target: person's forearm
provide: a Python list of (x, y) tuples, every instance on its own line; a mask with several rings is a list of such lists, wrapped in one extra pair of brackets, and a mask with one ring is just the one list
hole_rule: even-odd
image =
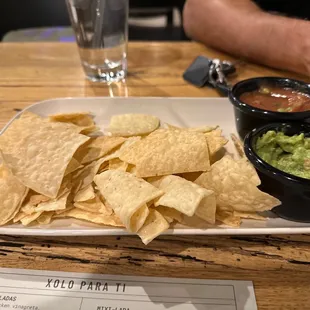
[(237, 0), (233, 1), (227, 0), (188, 0), (184, 9), (184, 27), (189, 36), (208, 45), (241, 57), (245, 57), (263, 64), (306, 74), (310, 74), (310, 22), (278, 16), (263, 12), (254, 4), (248, 0)]

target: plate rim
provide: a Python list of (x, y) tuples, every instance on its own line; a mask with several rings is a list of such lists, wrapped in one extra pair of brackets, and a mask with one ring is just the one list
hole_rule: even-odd
[[(229, 228), (219, 227), (217, 228), (201, 229), (197, 228), (175, 229), (169, 229), (160, 235), (163, 236), (178, 236), (182, 235), (193, 236), (206, 235), (219, 236), (232, 235), (230, 236), (245, 235), (263, 235), (300, 234), (310, 234), (310, 227), (281, 227), (274, 228), (270, 227), (258, 228)], [(124, 229), (107, 229), (103, 228), (85, 229), (70, 229), (69, 227), (66, 229), (60, 229), (50, 228), (46, 229), (42, 228), (30, 228), (22, 227), (12, 228), (4, 226), (0, 228), (0, 235), (32, 236), (59, 236), (57, 237), (66, 236), (131, 236), (137, 236), (136, 234), (129, 232)]]

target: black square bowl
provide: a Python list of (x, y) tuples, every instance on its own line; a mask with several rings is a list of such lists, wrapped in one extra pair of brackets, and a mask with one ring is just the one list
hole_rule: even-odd
[(255, 147), (257, 139), (267, 132), (271, 130), (278, 132), (282, 132), (286, 135), (290, 136), (302, 133), (304, 133), (305, 137), (310, 137), (310, 125), (303, 123), (297, 123), (276, 123), (265, 125), (251, 131), (246, 137), (244, 141), (244, 151), (249, 160), (255, 167), (261, 180), (261, 184), (259, 188), (263, 191), (268, 193), (277, 198), (283, 203), (280, 206), (276, 207), (272, 210), (280, 217), (290, 220), (300, 222), (310, 222), (310, 180), (295, 176), (284, 172), (270, 165), (261, 159), (255, 152)]

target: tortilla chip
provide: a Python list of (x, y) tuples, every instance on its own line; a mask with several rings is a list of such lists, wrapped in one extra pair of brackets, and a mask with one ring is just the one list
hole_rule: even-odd
[(134, 231), (135, 227), (137, 227), (135, 214), (136, 212), (140, 213), (140, 208), (144, 207), (144, 205), (162, 195), (163, 192), (145, 181), (145, 180), (137, 178), (129, 173), (118, 170), (109, 170), (95, 176), (94, 181), (109, 206), (111, 206), (116, 214), (121, 220), (122, 222), (129, 231)]
[(75, 202), (74, 205), (76, 208), (90, 212), (94, 213), (98, 213), (107, 215), (111, 215), (113, 214), (113, 210), (105, 206), (98, 196), (94, 196), (96, 197), (87, 201), (79, 202)]
[(154, 186), (158, 188), (160, 187), (161, 181), (166, 177), (160, 176), (156, 177), (152, 177), (146, 178), (146, 181)]
[(68, 198), (68, 197), (70, 193), (67, 193), (62, 196), (56, 199), (53, 199), (49, 201), (38, 204), (35, 209), (35, 212), (41, 213), (44, 211), (48, 211), (65, 210)]
[(175, 220), (179, 222), (183, 221), (182, 220), (182, 213), (172, 208), (161, 206), (159, 206), (154, 209), (161, 214), (166, 219), (168, 223), (172, 223)]
[(102, 202), (97, 202), (97, 200), (98, 199), (94, 198), (87, 201), (81, 202), (74, 202), (74, 207), (78, 209), (93, 213), (99, 214), (100, 208), (102, 204)]
[(13, 219), (13, 223), (17, 223), (18, 222), (23, 218), (27, 216), (27, 214), (21, 211), (19, 211), (14, 217)]
[(72, 123), (73, 124), (82, 127), (89, 127), (94, 125), (94, 122), (92, 118), (89, 114), (89, 112), (80, 112), (78, 113), (73, 113), (57, 114), (49, 116), (49, 121), (56, 122)]
[(158, 199), (154, 204), (156, 206), (163, 206), (167, 207), (172, 208), (188, 216), (193, 216), (195, 213), (205, 194), (205, 189), (200, 187), (196, 184), (181, 178), (177, 176), (170, 175), (163, 178), (162, 179), (158, 187), (166, 193)]
[(27, 215), (21, 218), (20, 221), (24, 226), (28, 226), (29, 225), (38, 219), (43, 212), (43, 211), (41, 212), (36, 212), (30, 215)]
[(141, 140), (141, 137), (139, 136), (137, 137), (129, 137), (120, 147), (120, 148), (115, 150), (103, 157), (104, 161), (109, 161), (115, 159), (119, 159), (120, 155), (128, 148), (130, 147), (137, 142)]
[(126, 171), (128, 167), (128, 163), (126, 163), (117, 158), (109, 160), (109, 170), (117, 170)]
[(159, 129), (134, 144), (128, 148), (120, 155), (120, 159), (131, 164), (136, 165), (136, 175), (140, 177), (148, 177), (182, 173), (186, 172), (205, 171), (210, 168), (208, 149), (204, 134), (189, 131), (173, 130)]
[(142, 227), (145, 222), (145, 221), (149, 214), (149, 209), (147, 205), (145, 204), (134, 213), (131, 218), (131, 229), (133, 232), (137, 232)]
[[(5, 131), (0, 137), (0, 149), (5, 147), (6, 151), (10, 153), (17, 149), (16, 145), (21, 142), (23, 137), (27, 137), (29, 135), (34, 131), (33, 127), (41, 128), (42, 127), (48, 127), (52, 129), (59, 128), (59, 123), (49, 123), (47, 119), (39, 116), (30, 112), (26, 111), (20, 115), (18, 119), (15, 119)], [(80, 129), (79, 127), (72, 124), (60, 124), (64, 130), (75, 131), (73, 132), (79, 133)]]
[(220, 160), (213, 164), (210, 171), (204, 173), (194, 182), (197, 184), (215, 192), (217, 201), (217, 205), (220, 210), (247, 212), (265, 211), (270, 210), (281, 203), (279, 200), (261, 191), (257, 187), (257, 176), (253, 174), (252, 168), (249, 168), (249, 164), (244, 158), (234, 162), (233, 157), (226, 155)]
[(57, 197), (54, 199), (56, 199), (62, 196), (67, 193), (70, 193), (71, 189), (75, 194), (74, 189), (75, 189), (74, 185), (72, 181), (72, 173), (71, 173), (67, 175), (66, 175), (63, 180), (58, 193)]
[(205, 189), (205, 193), (204, 198), (203, 198), (195, 212), (195, 215), (202, 219), (211, 224), (215, 224), (216, 218), (215, 213), (216, 215), (216, 196), (214, 192), (210, 190)]
[(193, 182), (204, 172), (200, 171), (202, 172), (195, 172), (185, 173), (179, 174), (179, 176), (189, 181)]
[(266, 220), (266, 217), (263, 216), (256, 213), (243, 212), (235, 211), (233, 212), (233, 216), (238, 217), (240, 217), (241, 219), (245, 219), (262, 220)]
[(16, 178), (12, 174), (4, 165), (0, 165), (0, 225), (3, 225), (10, 221), (18, 212), (24, 199), (28, 193), (28, 189)]
[(101, 193), (98, 191), (97, 190), (96, 195), (100, 200), (103, 203), (104, 207), (101, 212), (104, 213), (110, 214), (114, 213), (113, 209), (103, 197)]
[(169, 229), (169, 224), (165, 219), (160, 213), (153, 209), (150, 209), (150, 211), (148, 217), (147, 217), (143, 226), (138, 232), (138, 234), (144, 244), (146, 245), (149, 243), (163, 232)]
[(84, 189), (92, 183), (96, 174), (98, 173), (101, 166), (105, 161), (106, 160), (102, 158), (96, 161), (95, 161), (81, 169), (77, 171), (72, 173), (72, 181), (75, 185), (75, 186), (79, 185), (79, 191)]
[(100, 137), (91, 138), (86, 144), (79, 148), (74, 156), (77, 160), (83, 164), (91, 163), (92, 162), (101, 158), (113, 150), (117, 148), (126, 141), (126, 139), (122, 137), (121, 137), (98, 136)]
[[(97, 173), (100, 173), (109, 169), (109, 161), (119, 159), (120, 154), (127, 148), (129, 147), (141, 139), (141, 137), (129, 137), (119, 148), (113, 151), (101, 158), (102, 162), (102, 163)], [(125, 164), (129, 166), (131, 166), (127, 164), (127, 163)], [(125, 170), (128, 170), (128, 166), (127, 169)]]
[(170, 129), (186, 130), (196, 132), (206, 133), (214, 130), (219, 127), (217, 126), (208, 126), (190, 127), (180, 127), (166, 123), (167, 128)]
[(154, 116), (149, 115), (137, 114), (124, 114), (122, 115), (116, 115), (112, 116), (108, 130), (112, 135), (117, 136), (136, 136), (148, 134), (155, 130), (159, 127), (160, 122), (158, 118)]
[(136, 176), (136, 166), (129, 164), (126, 170), (127, 172)]
[(227, 211), (218, 210), (216, 215), (216, 219), (221, 222), (225, 224), (226, 225), (235, 227), (239, 227), (241, 224), (241, 218), (237, 216), (233, 216), (235, 215), (231, 212)]
[(75, 198), (74, 196), (74, 201), (77, 202), (81, 202), (86, 201), (92, 199), (94, 199), (96, 197), (93, 186), (91, 184), (89, 185), (83, 189), (76, 193)]
[(50, 224), (51, 221), (54, 214), (54, 212), (52, 211), (50, 212), (44, 212), (37, 218), (37, 222), (41, 225), (46, 225)]
[(42, 202), (46, 202), (50, 200), (50, 198), (46, 196), (33, 192), (31, 193), (33, 194), (29, 195), (29, 203), (35, 206)]
[(110, 169), (108, 169), (109, 167), (108, 162), (104, 162), (103, 165), (102, 163), (97, 173), (98, 174), (99, 174)]
[(21, 208), (21, 207), (25, 202), (27, 195), (29, 191), (29, 190), (27, 187), (24, 195), (24, 196), (21, 201), (21, 202), (19, 206), (12, 215), (10, 219), (10, 221), (14, 219), (16, 215), (20, 212)]
[(77, 113), (70, 113), (60, 114), (49, 116), (49, 121), (52, 122), (60, 122), (72, 124), (76, 125), (79, 129), (79, 133), (87, 135), (88, 134), (95, 132), (99, 130), (99, 127), (96, 126), (90, 113), (86, 112), (79, 112)]
[(81, 165), (79, 161), (73, 157), (69, 163), (67, 167), (64, 175), (66, 176), (67, 175), (71, 173), (72, 172), (77, 171), (75, 170), (79, 169), (83, 167), (83, 165)]
[(195, 215), (191, 217), (184, 215), (183, 215), (180, 221), (179, 220), (180, 224), (187, 226), (187, 227), (203, 229), (213, 228), (215, 227), (209, 224), (204, 220)]
[(231, 134), (231, 138), (235, 147), (236, 150), (240, 157), (246, 157), (244, 151), (243, 144), (239, 138), (234, 134)]
[(228, 140), (222, 136), (222, 131), (221, 129), (217, 129), (204, 134), (206, 135), (205, 136), (208, 144), (210, 155), (210, 156), (214, 156), (222, 147), (228, 143)]
[(31, 125), (35, 124), (36, 125), (41, 122), (42, 118), (35, 114), (25, 111), (20, 117), (20, 118), (15, 120), (9, 127), (5, 132), (0, 135), (0, 150), (4, 148), (6, 152), (10, 153), (16, 151), (17, 145), (21, 140), (32, 132)]
[(54, 218), (58, 218), (58, 215), (60, 218), (60, 216), (68, 211), (69, 211), (75, 208), (74, 205), (70, 204), (67, 204), (66, 208), (63, 210), (58, 210), (54, 211), (53, 219)]
[(82, 134), (91, 136), (90, 135), (90, 134), (95, 133), (101, 130), (100, 129), (98, 126), (92, 125), (94, 126), (84, 127), (82, 128), (80, 132)]
[(112, 226), (123, 227), (123, 224), (115, 214), (112, 215), (98, 214), (74, 208), (62, 214), (62, 216), (70, 217), (95, 223), (99, 224)]
[(77, 148), (88, 140), (88, 137), (81, 135), (76, 132), (75, 125), (60, 123), (51, 123), (37, 116), (31, 117), (26, 116), (15, 120), (9, 127), (0, 137), (0, 147), (5, 165), (9, 167), (15, 177), (17, 177), (22, 184), (41, 194), (53, 198), (57, 196), (65, 171)]
[(26, 214), (26, 215), (30, 215), (34, 213), (35, 211), (36, 206), (32, 204), (29, 202), (27, 203), (21, 207), (20, 211)]
[(237, 169), (237, 165), (239, 167), (239, 171), (245, 176), (246, 176), (253, 185), (257, 186), (261, 185), (261, 181), (258, 175), (256, 170), (252, 164), (246, 159), (248, 158), (241, 158), (235, 162), (234, 169)]

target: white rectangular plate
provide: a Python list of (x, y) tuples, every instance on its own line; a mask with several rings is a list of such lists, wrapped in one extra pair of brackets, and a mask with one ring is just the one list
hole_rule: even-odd
[[(228, 136), (235, 131), (233, 110), (231, 105), (227, 99), (209, 98), (148, 98), (96, 98), (74, 98), (54, 99), (41, 102), (31, 106), (25, 109), (42, 116), (47, 116), (51, 114), (75, 112), (88, 111), (95, 115), (95, 121), (102, 130), (107, 127), (111, 116), (115, 114), (134, 113), (144, 113), (154, 115), (160, 118), (162, 123), (166, 122), (172, 124), (182, 127), (190, 127), (204, 125), (219, 125), (223, 130), (224, 135)], [(188, 235), (192, 234), (203, 235), (225, 235), (229, 234), (233, 235), (250, 234), (289, 234), (310, 233), (310, 224), (293, 222), (278, 218), (270, 211), (267, 221), (244, 220), (240, 228), (232, 228), (224, 226), (220, 226), (215, 228), (201, 229), (185, 228), (176, 228), (168, 230), (165, 234), (171, 234)], [(54, 221), (50, 225), (38, 226), (28, 228), (20, 225), (13, 225), (0, 227), (0, 234), (29, 235), (51, 235), (55, 236), (94, 235), (123, 235), (128, 234), (125, 230), (111, 227), (104, 227), (89, 223), (71, 219), (60, 219)], [(227, 146), (228, 152), (233, 153), (235, 152), (231, 141)], [(9, 122), (2, 132), (6, 130), (10, 124), (18, 115), (14, 119)]]

